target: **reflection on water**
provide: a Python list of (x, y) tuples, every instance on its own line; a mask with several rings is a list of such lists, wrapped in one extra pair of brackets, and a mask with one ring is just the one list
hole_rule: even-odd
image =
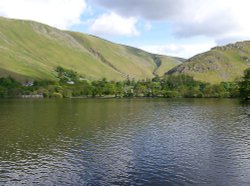
[(240, 105), (237, 100), (199, 99), (173, 100), (164, 99), (100, 100), (74, 99), (72, 100), (0, 100), (0, 185), (13, 185), (18, 184), (33, 185), (37, 184), (48, 185), (194, 185), (250, 185), (250, 107)]

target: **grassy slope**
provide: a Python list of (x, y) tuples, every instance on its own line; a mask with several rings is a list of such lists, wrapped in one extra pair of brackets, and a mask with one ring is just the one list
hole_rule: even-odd
[(162, 63), (161, 64), (155, 71), (155, 75), (156, 74), (160, 76), (163, 76), (166, 72), (172, 69), (178, 65), (182, 64), (183, 59), (173, 58), (174, 57), (159, 56), (160, 59)]
[(106, 41), (93, 36), (89, 36), (77, 33), (70, 33), (73, 37), (77, 38), (78, 41), (84, 46), (92, 51), (94, 51), (101, 55), (102, 57), (109, 66), (111, 66), (122, 74), (124, 75), (128, 75), (132, 78), (141, 78), (150, 77), (150, 79), (153, 75), (152, 72), (156, 66), (150, 54), (147, 53), (137, 49), (133, 49), (133, 48), (115, 44)]
[(242, 76), (245, 69), (250, 67), (250, 44), (249, 40), (244, 42), (239, 42), (235, 44), (231, 44), (223, 47), (217, 47), (207, 52), (198, 55), (188, 60), (184, 63), (176, 67), (168, 72), (167, 74), (177, 74), (182, 73), (187, 74), (193, 76), (197, 80), (213, 83), (218, 83), (224, 81), (232, 81)]
[(121, 80), (128, 77), (139, 79), (152, 78), (155, 71), (159, 70), (159, 74), (163, 74), (163, 71), (167, 71), (174, 66), (179, 64), (180, 62), (174, 58), (161, 56), (162, 64), (158, 67), (153, 59), (153, 55), (138, 49), (112, 43), (96, 37), (79, 33), (62, 31), (42, 24), (30, 21), (13, 20), (0, 17), (0, 76), (5, 76), (10, 75), (20, 80), (33, 79), (56, 79), (54, 69), (59, 65), (65, 68), (74, 70), (90, 79), (100, 79), (105, 77), (110, 80)]

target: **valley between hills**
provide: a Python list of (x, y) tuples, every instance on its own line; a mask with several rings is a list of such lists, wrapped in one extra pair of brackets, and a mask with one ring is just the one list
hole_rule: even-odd
[(58, 66), (77, 72), (80, 76), (89, 80), (96, 80), (104, 78), (111, 80), (119, 81), (129, 79), (141, 80), (146, 79), (151, 79), (157, 76), (161, 77), (166, 75), (183, 74), (191, 76), (196, 80), (212, 83), (219, 83), (225, 81), (233, 81), (238, 78), (242, 77), (244, 70), (250, 67), (250, 41), (240, 42), (220, 47), (216, 47), (204, 53), (195, 56), (189, 59), (152, 54), (136, 48), (113, 43), (95, 36), (69, 31), (64, 31), (39, 23), (32, 21), (19, 20), (9, 19), (0, 17), (0, 77), (6, 77), (11, 76), (19, 81), (36, 80), (48, 80), (57, 81), (57, 76), (55, 70)]

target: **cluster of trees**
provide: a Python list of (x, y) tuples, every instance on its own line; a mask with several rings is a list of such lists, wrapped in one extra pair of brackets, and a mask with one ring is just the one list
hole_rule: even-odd
[(243, 79), (239, 84), (239, 88), (240, 96), (243, 100), (250, 100), (250, 68), (246, 69), (248, 70), (245, 70), (244, 74)]
[(168, 76), (163, 78), (157, 77), (151, 80), (141, 80), (143, 81), (128, 80), (119, 82), (111, 81), (104, 79), (96, 81), (90, 81), (78, 76), (76, 72), (59, 67), (56, 70), (58, 74), (59, 82), (45, 81), (36, 81), (29, 83), (22, 84), (10, 77), (6, 78), (0, 78), (0, 97), (17, 97), (23, 95), (42, 95), (43, 97), (54, 98), (86, 97), (100, 97), (104, 96), (125, 97), (156, 97), (177, 98), (181, 97), (190, 98), (234, 98), (241, 97), (246, 100), (250, 100), (250, 69), (246, 70), (245, 75), (241, 82), (225, 82), (215, 85), (194, 80), (192, 77), (185, 75), (178, 75)]
[(10, 97), (14, 97), (22, 92), (22, 88), (23, 88), (21, 84), (14, 79), (10, 77), (6, 78), (0, 78), (0, 98)]

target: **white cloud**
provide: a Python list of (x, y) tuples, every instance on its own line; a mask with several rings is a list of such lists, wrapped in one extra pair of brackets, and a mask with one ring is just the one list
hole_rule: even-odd
[(139, 18), (149, 21), (166, 21), (171, 24), (173, 33), (175, 36), (183, 38), (190, 38), (198, 36), (203, 36), (208, 37), (220, 44), (234, 41), (238, 39), (250, 39), (250, 24), (248, 24), (250, 15), (249, 6), (250, 8), (250, 0), (206, 0), (208, 1), (200, 0), (125, 0), (91, 0), (95, 3), (122, 16), (127, 16)]
[(250, 16), (250, 11), (247, 10), (250, 5), (250, 1), (244, 0), (211, 0), (207, 1), (201, 0), (190, 0), (185, 2), (183, 8), (182, 13), (178, 15), (174, 15), (174, 18), (169, 20), (173, 25), (174, 31), (177, 36), (184, 37), (190, 37), (197, 36), (201, 35), (209, 37), (215, 40), (220, 40), (224, 39), (231, 40), (228, 38), (233, 38), (237, 37), (242, 38), (242, 36), (248, 37), (250, 29), (250, 25), (247, 24), (247, 20)]
[(139, 31), (137, 30), (136, 25), (138, 21), (136, 18), (130, 17), (126, 18), (118, 15), (112, 12), (108, 13), (106, 13), (95, 19), (91, 25), (90, 26), (90, 32), (95, 34), (103, 36), (108, 35), (118, 35), (131, 36), (135, 36), (139, 35)]
[(91, 3), (93, 3), (101, 6), (108, 9), (109, 10), (117, 13), (124, 16), (130, 16), (143, 18), (147, 20), (160, 20), (164, 19), (173, 14), (177, 14), (181, 12), (182, 7), (182, 2), (188, 0), (91, 0)]
[(0, 15), (11, 18), (24, 19), (32, 20), (40, 22), (63, 29), (69, 28), (72, 25), (80, 23), (80, 17), (86, 8), (85, 0), (0, 0)]
[(174, 44), (174, 43), (163, 45), (150, 45), (142, 46), (138, 47), (146, 51), (153, 53), (171, 56), (173, 56), (187, 58), (189, 58), (199, 53), (201, 53), (209, 50), (216, 45), (215, 44), (214, 42), (210, 42), (208, 43), (203, 43), (205, 44), (200, 43), (188, 44)]

